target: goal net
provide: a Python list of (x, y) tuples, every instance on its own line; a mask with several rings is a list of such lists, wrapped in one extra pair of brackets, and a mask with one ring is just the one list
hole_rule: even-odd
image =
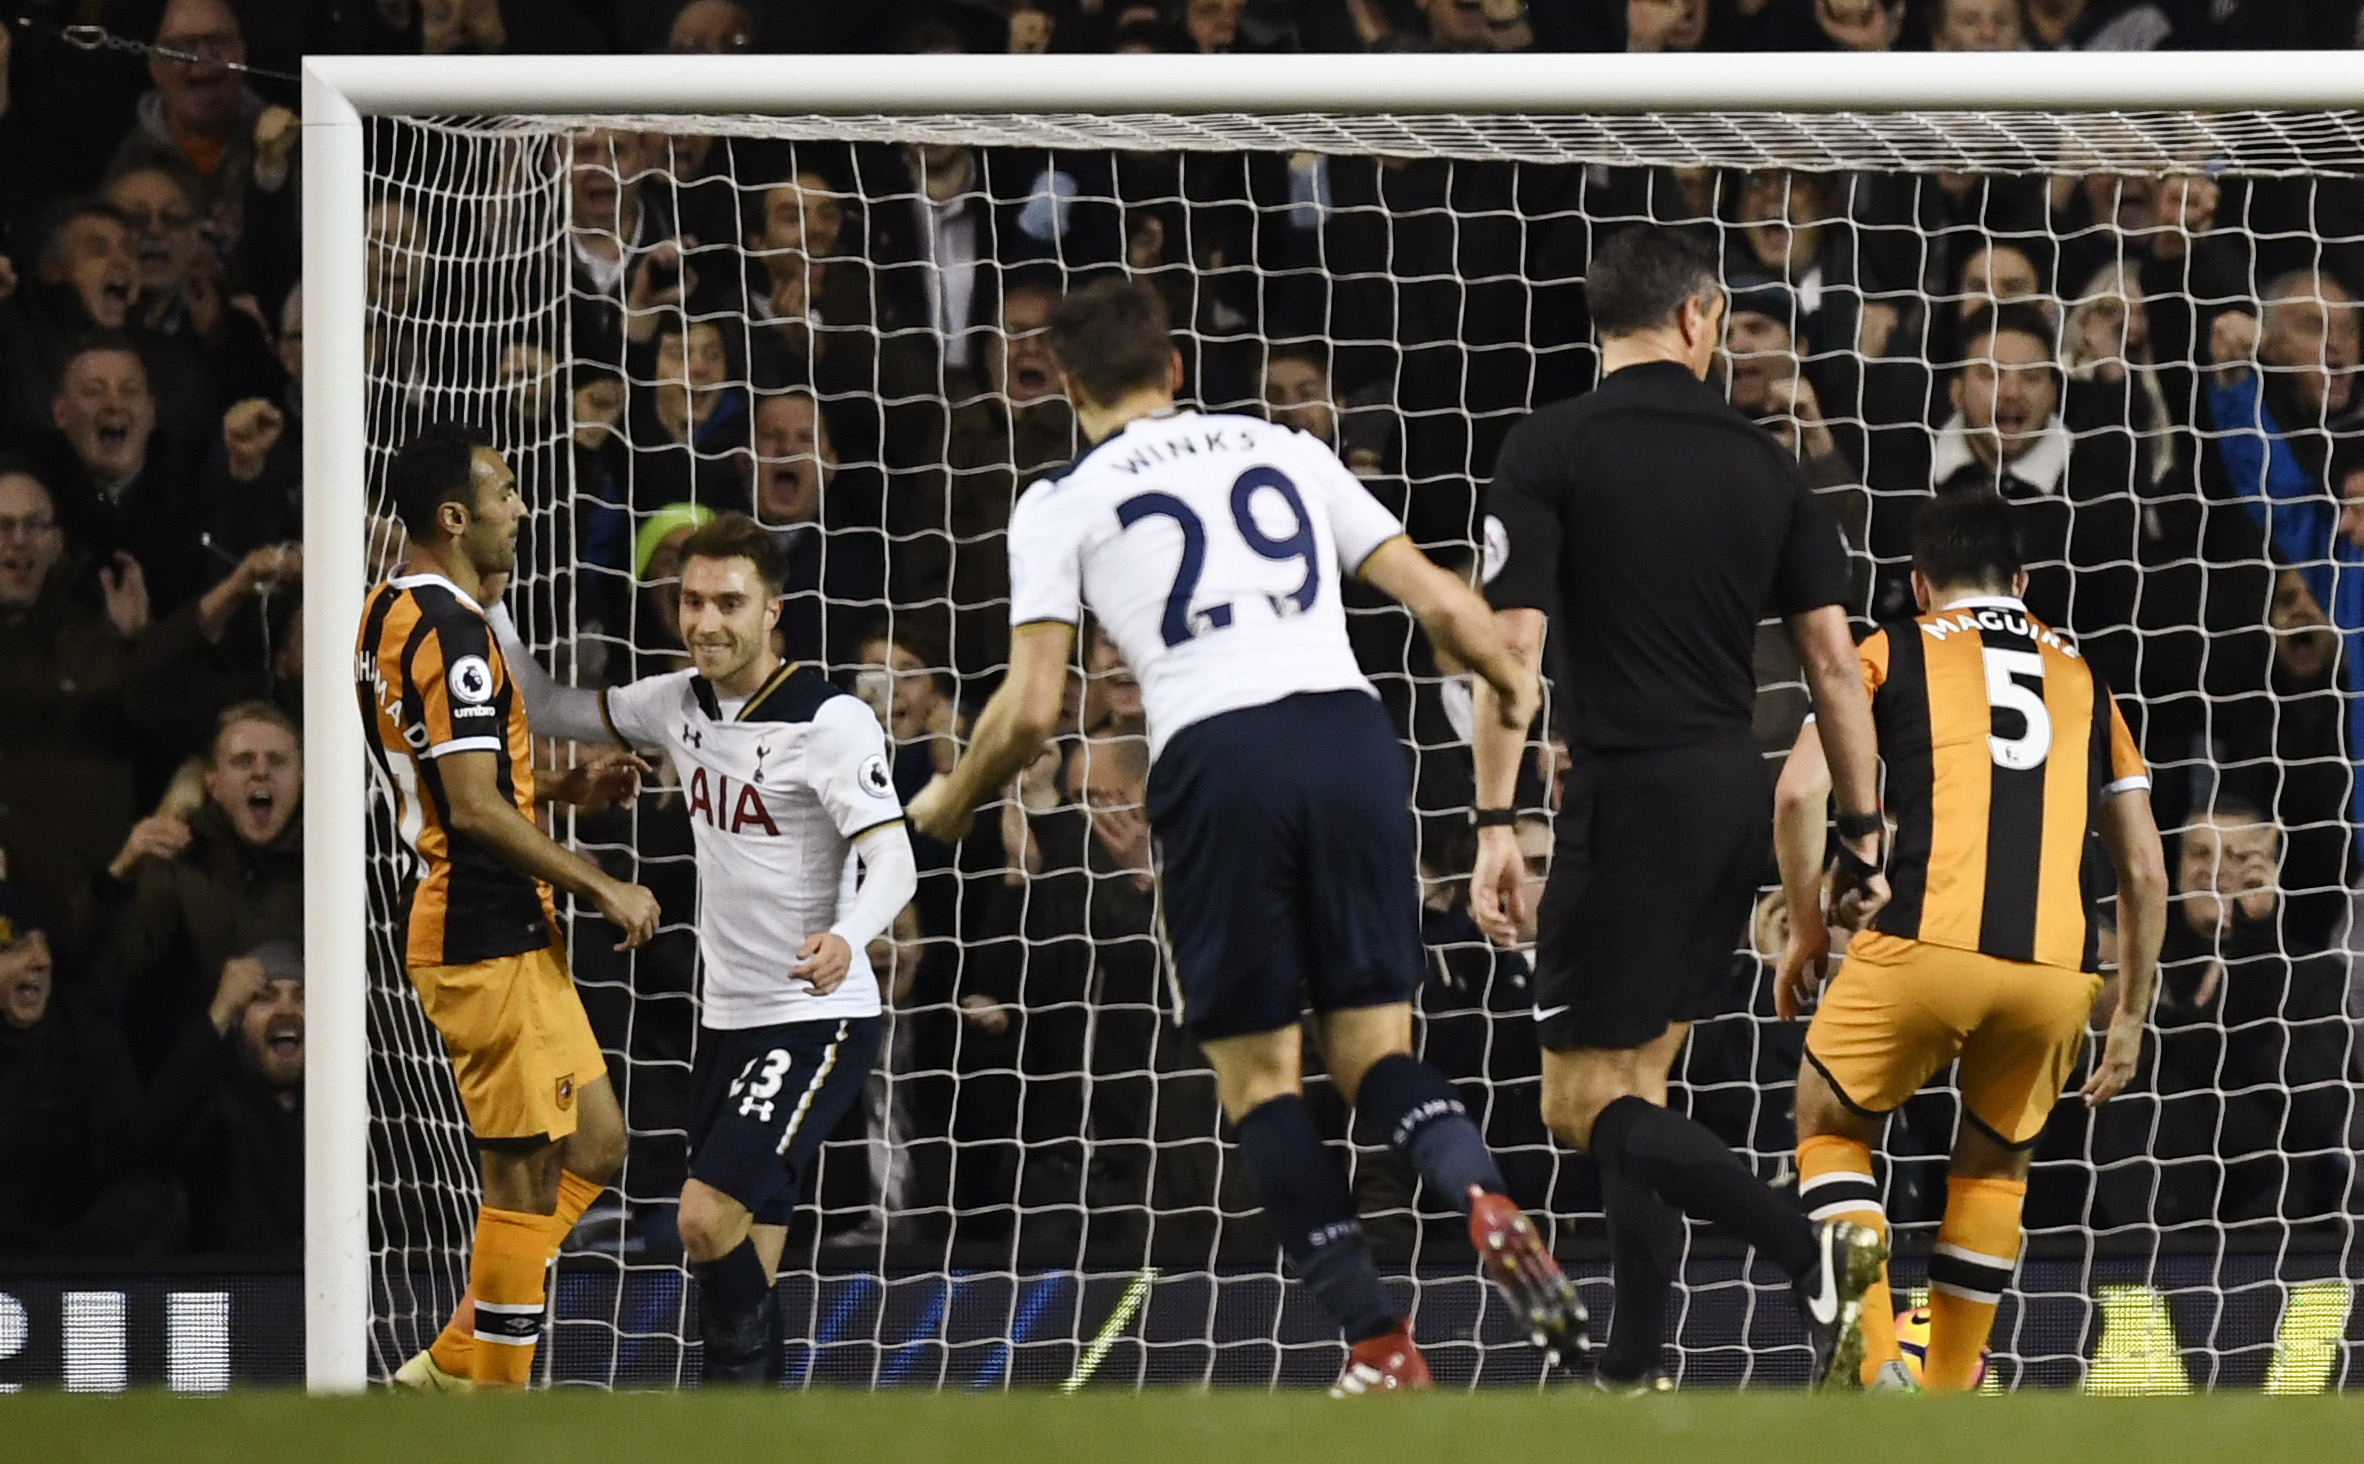
[[(1169, 301), (1194, 403), (1273, 416), (1325, 436), (1434, 558), (1476, 576), (1487, 559), (1482, 495), (1495, 449), (1525, 411), (1589, 387), (1597, 365), (1581, 280), (1598, 241), (1636, 221), (1691, 224), (1721, 249), (1734, 313), (1717, 382), (1796, 453), (1849, 539), (1859, 626), (1912, 611), (1903, 565), (1912, 508), (1934, 490), (1996, 484), (2025, 514), (2036, 610), (2069, 628), (2112, 680), (2151, 764), (2176, 892), (2157, 1017), (2134, 1087), (2096, 1114), (2065, 1102), (2034, 1153), (2026, 1252), (1994, 1333), (1994, 1384), (2132, 1392), (2234, 1385), (2314, 1392), (2350, 1379), (2356, 1061), (2349, 1008), (2350, 714), (2364, 668), (2364, 604), (2340, 495), (2359, 491), (2356, 291), (2364, 290), (2364, 116), (2348, 112), (1395, 115), (379, 116), (365, 122), (366, 446), (373, 509), (386, 456), (426, 420), (462, 417), (492, 430), (533, 510), (508, 598), (534, 651), (560, 678), (605, 685), (684, 664), (667, 583), (686, 526), (719, 508), (752, 511), (789, 546), (788, 649), (871, 701), (889, 728), (907, 797), (958, 744), (1007, 652), (1005, 528), (1013, 492), (1080, 449), (1038, 330), (1058, 293), (1108, 271), (1152, 279)], [(921, 844), (922, 893), (874, 957), (895, 1002), (867, 1100), (828, 1144), (782, 1263), (790, 1383), (941, 1387), (1327, 1383), (1337, 1342), (1279, 1260), (1227, 1149), (1205, 1063), (1175, 1025), (1137, 833), (1137, 702), (1120, 667), (1085, 644), (1064, 742), (955, 848)], [(560, 1257), (541, 1366), (550, 1383), (667, 1387), (699, 1377), (694, 1305), (673, 1227), (698, 1006), (690, 820), (716, 812), (664, 770), (634, 806), (562, 822), (554, 832), (664, 900), (663, 933), (628, 956), (589, 909), (566, 912), (573, 966), (633, 1135), (621, 1178)], [(1544, 1132), (1525, 957), (1488, 948), (1467, 917), (1470, 697), (1402, 614), (1370, 599), (1353, 605), (1354, 643), (1413, 756), (1431, 974), (1418, 999), (1421, 1051), (1463, 1085), (1520, 1202), (1540, 1216), (1602, 1327), (1611, 1312), (1595, 1170)], [(464, 1283), (476, 1168), (441, 1048), (398, 968), (393, 920), (404, 855), (381, 806), (368, 831), (368, 1375), (380, 1379), (431, 1336)], [(1478, 1278), (1458, 1224), (1314, 1076), (1316, 1109), (1352, 1163), (1365, 1222), (1442, 1381), (1534, 1385), (1542, 1369)], [(1733, 930), (1732, 1014), (1695, 1028), (1673, 1094), (1775, 1185), (1793, 1184), (1791, 1104), (1803, 1028), (1772, 1019), (1767, 970), (1782, 925), (1770, 877), (1752, 929)], [(1685, 1385), (1799, 1383), (1808, 1366), (1793, 1307), (1773, 1270), (1696, 1227), (1685, 1252), (1669, 1361)], [(1890, 1124), (1883, 1161), (1900, 1299), (1921, 1283), (1960, 1105), (1943, 1076)], [(1803, 683), (1777, 632), (1765, 634), (1757, 730), (1771, 764), (1805, 715)], [(1553, 751), (1539, 739), (1521, 795), (1536, 876), (1549, 858)]]

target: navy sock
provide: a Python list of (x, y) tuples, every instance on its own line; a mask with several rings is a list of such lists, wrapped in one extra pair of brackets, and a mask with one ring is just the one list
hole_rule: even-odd
[(1235, 1127), (1239, 1149), (1266, 1216), (1295, 1272), (1339, 1323), (1350, 1343), (1382, 1335), (1397, 1327), (1399, 1318), (1387, 1296), (1361, 1231), (1345, 1172), (1326, 1148), (1301, 1096), (1286, 1095), (1265, 1101), (1242, 1117)]
[(761, 1382), (771, 1348), (772, 1292), (750, 1236), (718, 1260), (693, 1265), (701, 1301), (701, 1334), (705, 1347), (705, 1379), (710, 1382)]
[(1799, 1210), (1761, 1181), (1712, 1132), (1695, 1121), (1630, 1094), (1607, 1105), (1594, 1120), (1590, 1149), (1605, 1172), (1629, 1178), (1682, 1212), (1715, 1224), (1747, 1241), (1797, 1279), (1803, 1279), (1814, 1267), (1818, 1254), (1816, 1229)]
[(1412, 1164), (1432, 1190), (1465, 1214), (1470, 1208), (1468, 1189), (1473, 1185), (1494, 1194), (1506, 1191), (1502, 1176), (1453, 1084), (1439, 1072), (1405, 1053), (1381, 1058), (1367, 1070), (1356, 1098), (1357, 1110), (1386, 1135), (1389, 1144)]
[(1600, 1375), (1621, 1382), (1638, 1381), (1661, 1363), (1668, 1298), (1680, 1259), (1684, 1228), (1680, 1216), (1650, 1191), (1626, 1177), (1602, 1171), (1604, 1208), (1608, 1227), (1615, 1304), (1608, 1340), (1597, 1366)]

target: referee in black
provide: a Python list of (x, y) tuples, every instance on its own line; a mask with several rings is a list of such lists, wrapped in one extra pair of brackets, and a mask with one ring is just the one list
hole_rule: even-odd
[[(1817, 1226), (1763, 1183), (1706, 1128), (1665, 1108), (1668, 1073), (1692, 1023), (1729, 1009), (1731, 964), (1771, 851), (1772, 786), (1751, 733), (1753, 635), (1763, 616), (1783, 617), (1803, 662), (1834, 779), (1842, 847), (1871, 899), (1880, 898), (1875, 729), (1844, 610), (1850, 574), (1842, 539), (1786, 451), (1703, 383), (1721, 340), (1726, 307), (1715, 256), (1686, 233), (1642, 225), (1606, 241), (1584, 280), (1601, 347), (1602, 383), (1591, 394), (1537, 410), (1504, 441), (1487, 501), (1489, 556), (1501, 559), (1487, 592), (1507, 641), (1538, 667), (1549, 645), (1559, 725), (1571, 754), (1551, 871), (1537, 910), (1536, 993), (1545, 1121), (1563, 1141), (1594, 1156), (1602, 1171), (1617, 1307), (1595, 1381), (1617, 1391), (1667, 1387), (1660, 1364), (1663, 1318), (1688, 1212), (1743, 1237), (1794, 1277), (1814, 1348), (1816, 1381), (1854, 1387), (1861, 1342), (1860, 1298), (1886, 1254), (1874, 1232), (1848, 1224)], [(1516, 941), (1524, 865), (1510, 825), (1522, 734), (1501, 730), (1481, 705), (1475, 751), (1480, 845), (1471, 894), (1477, 919), (1497, 942)]]

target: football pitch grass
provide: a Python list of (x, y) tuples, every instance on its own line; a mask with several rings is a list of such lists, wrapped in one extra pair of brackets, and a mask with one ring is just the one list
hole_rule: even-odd
[(2236, 1464), (2364, 1458), (2364, 1400), (2223, 1394), (2148, 1400), (2104, 1400), (2057, 1393), (1939, 1400), (1703, 1392), (1627, 1401), (1568, 1387), (1547, 1393), (1501, 1392), (1333, 1401), (1318, 1395), (1225, 1391), (962, 1394), (819, 1392), (768, 1395), (547, 1393), (501, 1398), (309, 1398), (297, 1393), (247, 1392), (202, 1400), (149, 1393), (103, 1398), (30, 1393), (0, 1398), (0, 1461), (127, 1464), (444, 1464), (606, 1464), (610, 1461), (792, 1461), (797, 1464), (1370, 1464), (1373, 1460), (1684, 1464), (1855, 1464), (1890, 1459), (1922, 1464), (2102, 1464)]

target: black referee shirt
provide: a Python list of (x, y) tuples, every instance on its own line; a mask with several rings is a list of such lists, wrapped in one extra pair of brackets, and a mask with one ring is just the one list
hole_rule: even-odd
[(1678, 363), (1648, 363), (1617, 370), (1590, 394), (1539, 409), (1509, 433), (1487, 497), (1488, 559), (1502, 559), (1486, 591), (1494, 607), (1543, 609), (1552, 618), (1547, 648), (1561, 730), (1572, 748), (1606, 750), (1679, 747), (1750, 727), (1755, 692), (1751, 649), (1759, 620), (1844, 603), (1850, 584), (1845, 543), (1787, 451)]

